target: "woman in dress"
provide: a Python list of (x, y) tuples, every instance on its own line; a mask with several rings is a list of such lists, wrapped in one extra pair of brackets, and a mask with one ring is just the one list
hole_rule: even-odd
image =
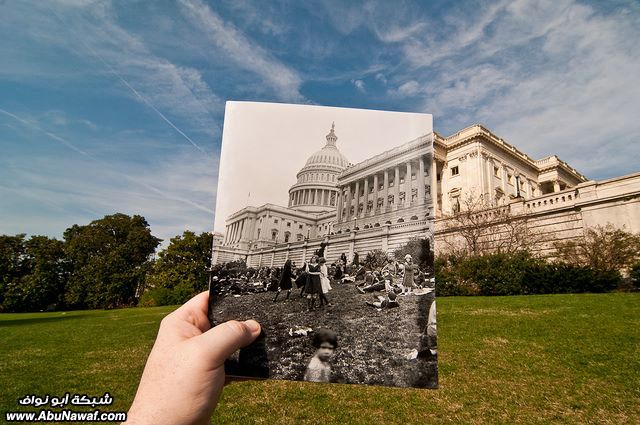
[(414, 273), (416, 268), (416, 264), (412, 263), (412, 258), (410, 254), (405, 255), (404, 274), (402, 284), (402, 291), (401, 295), (411, 295), (411, 290), (415, 287), (414, 278)]
[(305, 288), (305, 293), (307, 294), (308, 302), (308, 308), (310, 312), (315, 308), (315, 304), (317, 299), (322, 292), (320, 274), (320, 266), (318, 263), (318, 257), (314, 255), (312, 258), (311, 262), (307, 267), (308, 277), (307, 282)]
[(329, 306), (331, 306), (326, 296), (326, 295), (331, 288), (330, 281), (328, 275), (328, 269), (326, 265), (326, 260), (324, 257), (320, 257), (318, 260), (320, 267), (321, 291), (319, 295), (320, 299), (320, 306), (323, 306), (323, 303)]
[(291, 260), (287, 260), (284, 265), (279, 281), (277, 292), (273, 300), (275, 303), (279, 295), (282, 290), (287, 290), (286, 300), (288, 300), (290, 296), (292, 289), (292, 265)]

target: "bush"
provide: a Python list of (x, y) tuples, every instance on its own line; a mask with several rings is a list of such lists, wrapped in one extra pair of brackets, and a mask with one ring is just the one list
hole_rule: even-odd
[(516, 295), (562, 293), (606, 292), (614, 290), (622, 283), (622, 277), (619, 272), (610, 270), (600, 270), (589, 267), (564, 263), (550, 263), (534, 258), (526, 252), (509, 254), (495, 254), (462, 258), (440, 258), (435, 262), (436, 270), (436, 286), (438, 296), (467, 295)]
[(183, 296), (185, 294), (180, 294), (176, 287), (172, 289), (164, 287), (160, 287), (156, 288), (152, 288), (144, 292), (139, 301), (139, 306), (144, 307), (150, 307), (172, 305), (178, 305), (184, 303)]
[(374, 270), (383, 267), (387, 262), (388, 257), (386, 252), (382, 250), (375, 250), (367, 253), (367, 254), (363, 262), (365, 267), (370, 270)]
[(637, 263), (631, 266), (629, 276), (634, 287), (636, 288), (640, 287), (640, 262)]

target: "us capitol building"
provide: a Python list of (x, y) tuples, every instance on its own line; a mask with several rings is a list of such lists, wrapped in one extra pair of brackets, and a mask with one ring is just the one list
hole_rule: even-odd
[(227, 218), (225, 234), (214, 233), (213, 264), (244, 258), (249, 266), (280, 266), (289, 258), (299, 264), (324, 243), (328, 243), (325, 254), (329, 263), (334, 261), (344, 252), (350, 260), (355, 252), (364, 255), (375, 248), (391, 252), (413, 238), (429, 238), (438, 252), (445, 247), (444, 238), (457, 237), (446, 222), (452, 214), (464, 207), (465, 196), (482, 196), (489, 206), (507, 208), (512, 215), (526, 218), (545, 240), (539, 248), (543, 255), (552, 256), (552, 243), (580, 236), (587, 227), (611, 224), (635, 233), (640, 232), (640, 172), (600, 181), (590, 180), (555, 155), (535, 160), (480, 125), (473, 125), (446, 137), (430, 133), (356, 164), (350, 164), (337, 147), (337, 138), (333, 124), (324, 147), (310, 156), (290, 189), (288, 207), (269, 204), (241, 209)]
[(227, 217), (225, 235), (214, 233), (213, 264), (244, 258), (249, 266), (281, 266), (288, 258), (300, 264), (324, 243), (328, 244), (324, 255), (329, 262), (335, 261), (344, 252), (350, 260), (356, 251), (363, 255), (377, 248), (390, 252), (405, 244), (412, 238), (433, 238), (433, 208), (431, 198), (431, 169), (433, 162), (433, 134), (428, 134), (403, 144), (357, 164), (351, 164), (338, 148), (335, 127), (333, 123), (323, 148), (311, 155), (296, 176), (296, 183), (289, 187), (288, 207), (266, 204), (258, 207), (248, 206)]

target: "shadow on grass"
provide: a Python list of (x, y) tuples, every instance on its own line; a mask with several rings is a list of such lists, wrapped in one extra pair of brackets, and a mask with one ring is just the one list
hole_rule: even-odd
[(38, 317), (34, 317), (19, 319), (0, 320), (0, 328), (5, 327), (20, 326), (33, 324), (46, 323), (53, 323), (55, 322), (81, 318), (85, 317), (87, 315), (79, 314), (80, 315), (64, 316)]

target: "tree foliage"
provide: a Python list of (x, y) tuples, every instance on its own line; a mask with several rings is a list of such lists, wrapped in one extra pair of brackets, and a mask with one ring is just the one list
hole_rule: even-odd
[(113, 214), (83, 226), (75, 225), (64, 232), (65, 253), (72, 266), (65, 299), (68, 305), (74, 308), (110, 308), (134, 304), (136, 292), (143, 283), (146, 273), (150, 266), (150, 258), (161, 240), (153, 236), (144, 217), (136, 215), (132, 217), (124, 214)]
[[(194, 295), (207, 289), (208, 285), (208, 272), (211, 258), (212, 234), (204, 232), (198, 235), (190, 231), (185, 231), (183, 235), (172, 238), (168, 247), (159, 253), (146, 280), (146, 286), (151, 291), (151, 295), (157, 294), (156, 305), (177, 304), (183, 303)], [(156, 288), (165, 288), (160, 291)]]
[(372, 251), (368, 252), (363, 262), (365, 268), (371, 270), (375, 270), (383, 267), (387, 262), (388, 255), (385, 251), (377, 249)]
[(1, 305), (4, 311), (39, 311), (58, 308), (62, 305), (62, 296), (68, 276), (68, 266), (65, 260), (63, 245), (61, 241), (43, 236), (33, 236), (26, 241), (24, 233), (14, 236), (0, 236), (0, 268), (2, 287)]

